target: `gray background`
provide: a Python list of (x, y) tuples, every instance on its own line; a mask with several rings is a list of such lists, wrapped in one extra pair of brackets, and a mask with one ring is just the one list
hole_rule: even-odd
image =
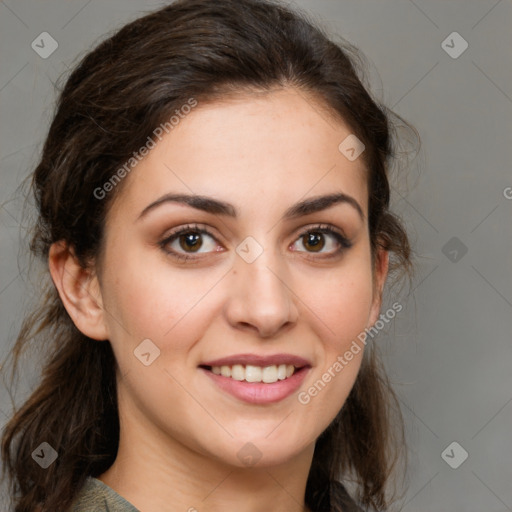
[[(388, 370), (398, 392), (406, 422), (410, 463), (407, 479), (407, 491), (401, 503), (403, 511), (473, 511), (500, 512), (512, 509), (512, 370), (511, 326), (512, 306), (511, 240), (512, 184), (510, 149), (512, 145), (512, 2), (508, 0), (455, 1), (397, 0), (386, 1), (298, 0), (292, 4), (305, 8), (332, 33), (346, 38), (362, 50), (369, 64), (368, 74), (374, 94), (419, 129), (423, 146), (418, 156), (410, 162), (407, 181), (404, 172), (394, 179), (393, 202), (409, 228), (416, 254), (416, 274), (411, 289), (389, 291), (388, 302), (400, 301), (405, 307), (380, 338)], [(24, 311), (35, 294), (34, 279), (27, 276), (26, 227), (30, 219), (23, 213), (23, 192), (17, 188), (35, 164), (51, 117), (55, 97), (53, 84), (101, 36), (163, 2), (126, 0), (74, 0), (70, 1), (0, 0), (0, 337), (0, 357), (4, 357), (13, 342)], [(59, 43), (56, 51), (44, 60), (31, 47), (31, 43), (45, 30)], [(441, 455), (454, 440), (470, 455), (457, 469), (451, 468)], [(451, 58), (441, 44), (455, 30), (470, 45), (459, 57)], [(20, 401), (37, 378), (35, 370), (24, 375), (16, 398)], [(0, 419), (3, 423), (11, 409), (7, 393), (2, 386)], [(462, 449), (458, 445), (444, 457), (454, 465), (461, 460)], [(461, 50), (460, 40), (450, 38), (446, 42), (452, 52)]]

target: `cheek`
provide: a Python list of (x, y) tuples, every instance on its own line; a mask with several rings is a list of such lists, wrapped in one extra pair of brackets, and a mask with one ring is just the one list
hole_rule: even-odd
[(307, 297), (305, 301), (318, 318), (316, 324), (321, 331), (317, 334), (323, 339), (327, 349), (332, 350), (343, 350), (345, 345), (357, 337), (368, 325), (373, 299), (373, 286), (370, 261), (365, 262), (364, 258), (360, 259), (354, 258), (355, 264), (348, 264), (324, 274), (320, 277), (306, 279), (302, 278), (302, 296)]
[(171, 269), (166, 265), (149, 265), (143, 257), (134, 256), (127, 251), (122, 265), (112, 265), (115, 255), (113, 250), (108, 273), (105, 277), (104, 286), (104, 304), (109, 325), (110, 339), (120, 365), (133, 364), (133, 351), (144, 339), (150, 339), (159, 348), (163, 355), (172, 346), (173, 356), (178, 356), (188, 350), (193, 343), (200, 338), (204, 325), (208, 320), (208, 311), (212, 309), (209, 301), (211, 292), (226, 270), (212, 269), (202, 272), (184, 269)]
[(362, 257), (353, 259), (356, 264), (341, 266), (329, 275), (315, 281), (317, 286), (313, 286), (313, 281), (303, 280), (304, 290), (309, 290), (306, 301), (311, 310), (304, 310), (304, 316), (308, 318), (307, 322), (314, 327), (316, 336), (323, 342), (317, 346), (317, 367), (299, 397), (299, 402), (304, 405), (323, 422), (323, 427), (327, 426), (340, 410), (355, 382), (361, 365), (364, 352), (364, 331), (368, 327), (373, 298), (373, 286), (370, 261)]
[(328, 340), (335, 343), (342, 343), (347, 341), (355, 336), (367, 326), (372, 300), (372, 289), (371, 284), (365, 284), (355, 281), (345, 281), (337, 286), (331, 286), (319, 300), (323, 302), (323, 307), (319, 310), (325, 312), (324, 318), (325, 322), (329, 328), (329, 333)]

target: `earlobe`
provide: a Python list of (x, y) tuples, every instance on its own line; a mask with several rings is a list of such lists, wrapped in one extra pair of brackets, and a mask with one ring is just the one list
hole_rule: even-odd
[(382, 300), (382, 295), (388, 272), (389, 266), (389, 252), (383, 249), (379, 249), (376, 255), (375, 261), (374, 278), (374, 288), (373, 303), (371, 309), (369, 321), (370, 322), (369, 327), (377, 321), (379, 317)]
[(65, 308), (76, 326), (81, 332), (92, 339), (102, 340), (108, 339), (108, 334), (99, 283), (96, 275), (91, 270), (81, 267), (72, 249), (63, 240), (55, 243), (50, 247), (48, 264), (51, 275)]

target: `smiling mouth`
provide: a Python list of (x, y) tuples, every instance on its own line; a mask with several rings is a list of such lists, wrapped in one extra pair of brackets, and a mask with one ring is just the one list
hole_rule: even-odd
[(238, 381), (243, 381), (251, 383), (266, 383), (270, 384), (288, 379), (302, 368), (288, 364), (272, 365), (263, 367), (259, 366), (235, 364), (236, 365), (210, 366), (200, 366), (203, 368), (212, 372), (213, 374), (218, 375)]

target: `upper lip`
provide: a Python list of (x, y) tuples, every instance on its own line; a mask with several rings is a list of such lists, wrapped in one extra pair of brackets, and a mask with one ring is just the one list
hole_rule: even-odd
[(311, 365), (309, 361), (301, 357), (295, 355), (282, 353), (282, 354), (267, 355), (267, 356), (252, 354), (239, 354), (204, 362), (200, 366), (232, 366), (237, 364), (244, 365), (250, 365), (263, 367), (275, 365), (277, 366), (283, 364), (292, 365), (299, 368)]

